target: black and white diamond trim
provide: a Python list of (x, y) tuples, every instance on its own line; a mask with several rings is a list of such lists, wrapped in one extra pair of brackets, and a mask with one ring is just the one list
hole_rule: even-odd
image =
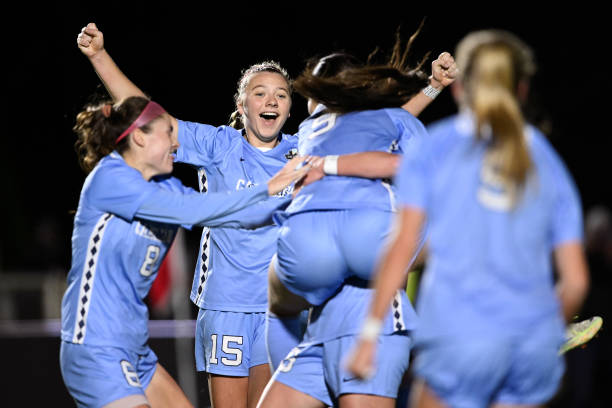
[(82, 344), (85, 337), (87, 325), (87, 319), (96, 270), (98, 257), (100, 252), (100, 246), (108, 221), (112, 218), (113, 214), (105, 214), (99, 220), (93, 230), (89, 240), (85, 261), (82, 274), (78, 302), (76, 321), (74, 330), (73, 343)]
[(200, 267), (196, 300), (196, 304), (199, 302), (202, 295), (205, 282), (208, 277), (209, 257), (209, 251), (210, 229), (206, 228), (203, 232), (205, 234), (205, 238), (203, 239), (201, 255), (200, 263)]
[(200, 191), (200, 192), (205, 193), (208, 191), (208, 182), (206, 172), (204, 168), (200, 168), (198, 171), (198, 180)]
[(402, 300), (401, 295), (399, 291), (397, 291), (392, 302), (393, 323), (394, 331), (400, 331), (405, 330), (406, 326), (403, 318), (402, 311)]

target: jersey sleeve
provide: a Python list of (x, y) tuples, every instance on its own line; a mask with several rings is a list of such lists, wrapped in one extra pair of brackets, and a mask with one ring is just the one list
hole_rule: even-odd
[(149, 183), (144, 179), (139, 171), (122, 163), (120, 160), (107, 160), (104, 164), (95, 169), (90, 175), (87, 180), (84, 189), (84, 194), (86, 201), (89, 206), (94, 207), (103, 212), (111, 213), (127, 220), (131, 220), (142, 202), (159, 187), (155, 186), (155, 183)]
[(399, 153), (404, 153), (411, 142), (417, 139), (423, 138), (427, 136), (427, 130), (420, 120), (415, 117), (408, 112), (402, 109), (386, 109), (387, 112), (391, 120), (397, 129), (398, 133), (397, 145)]
[(265, 200), (259, 201), (240, 210), (219, 218), (215, 222), (219, 224), (210, 226), (217, 226), (233, 228), (255, 229), (274, 224), (273, 215), (278, 211), (283, 211), (291, 202), (291, 196), (279, 197), (273, 196)]
[(226, 131), (226, 127), (216, 127), (209, 125), (178, 120), (178, 136), (179, 146), (176, 156), (177, 161), (197, 166), (205, 166), (211, 163), (229, 147), (229, 136)]
[(570, 174), (562, 160), (550, 145), (544, 140), (544, 136), (539, 138), (546, 151), (547, 162), (549, 163), (552, 169), (552, 178), (555, 183), (555, 191), (556, 195), (553, 211), (553, 216), (551, 234), (551, 244), (553, 248), (567, 242), (583, 240), (583, 220), (582, 207), (579, 194), (575, 184)]
[(141, 202), (135, 213), (135, 218), (141, 218), (158, 222), (183, 225), (196, 225), (214, 227), (222, 226), (247, 227), (252, 225), (252, 213), (248, 211), (240, 212), (244, 208), (263, 200), (268, 197), (267, 183), (258, 186), (230, 193), (220, 192), (200, 194), (191, 189), (189, 194), (181, 194), (160, 188), (145, 197)]

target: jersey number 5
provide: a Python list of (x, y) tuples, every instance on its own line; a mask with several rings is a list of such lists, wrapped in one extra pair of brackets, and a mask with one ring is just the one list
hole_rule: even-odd
[(337, 114), (335, 113), (326, 114), (321, 116), (317, 118), (312, 121), (312, 128), (313, 132), (308, 137), (308, 139), (312, 139), (328, 131), (334, 127)]

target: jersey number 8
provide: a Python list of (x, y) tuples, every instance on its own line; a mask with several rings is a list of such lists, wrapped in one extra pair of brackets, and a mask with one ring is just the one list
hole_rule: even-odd
[(156, 270), (155, 266), (160, 255), (160, 247), (155, 245), (149, 245), (146, 252), (145, 259), (140, 269), (140, 274), (146, 277), (150, 276)]

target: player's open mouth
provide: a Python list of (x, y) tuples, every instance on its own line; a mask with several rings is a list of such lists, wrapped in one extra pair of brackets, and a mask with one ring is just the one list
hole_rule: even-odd
[(273, 112), (264, 112), (259, 115), (259, 116), (265, 120), (268, 121), (268, 120), (273, 121), (280, 116), (278, 115), (280, 114)]

